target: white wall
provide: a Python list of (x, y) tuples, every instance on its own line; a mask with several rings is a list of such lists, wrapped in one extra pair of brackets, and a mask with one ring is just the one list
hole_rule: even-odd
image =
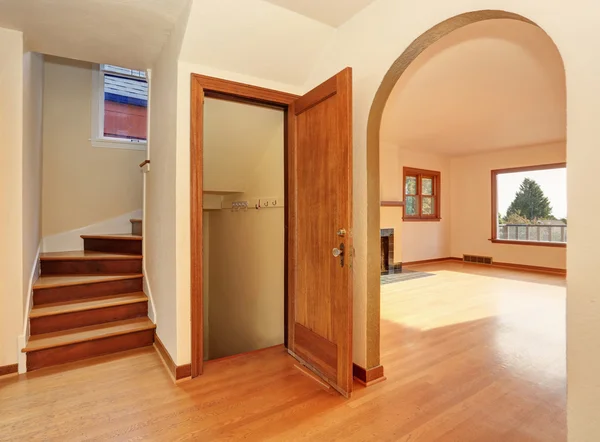
[(27, 310), (28, 291), (32, 282), (32, 274), (37, 264), (37, 256), (39, 251), (41, 240), (42, 168), (42, 138), (43, 108), (44, 60), (43, 55), (29, 52), (23, 55), (23, 199), (23, 307)]
[(17, 337), (22, 331), (24, 285), (23, 220), (23, 123), (23, 37), (21, 32), (13, 31), (0, 28), (0, 58), (2, 62), (0, 68), (0, 132), (2, 139), (0, 146), (0, 357), (0, 366), (18, 363)]
[[(67, 241), (58, 249), (66, 250), (73, 245), (67, 232), (77, 231), (72, 235), (82, 249), (83, 244), (79, 237), (79, 229), (111, 220), (142, 208), (142, 174), (138, 166), (146, 157), (145, 151), (92, 147), (91, 140), (92, 64), (54, 57), (46, 57), (44, 81), (43, 180), (43, 212), (42, 233), (45, 238), (52, 237), (52, 245), (67, 236)], [(123, 227), (126, 231), (115, 231), (111, 233), (125, 233), (131, 229), (127, 218)], [(54, 245), (52, 251), (58, 250)]]
[[(519, 147), (469, 156), (451, 158), (451, 208), (452, 231), (451, 240), (451, 256), (462, 258), (462, 254), (472, 254), (493, 257), (494, 261), (562, 269), (566, 269), (566, 248), (498, 244), (490, 242), (491, 234), (491, 170), (497, 169), (566, 162), (566, 147), (564, 142), (558, 142), (553, 144)], [(566, 171), (570, 174), (570, 166)], [(569, 213), (569, 227), (571, 218)], [(571, 233), (569, 228), (569, 241)]]
[[(181, 365), (190, 362), (191, 347), (190, 332), (190, 298), (185, 299), (178, 294), (177, 275), (176, 267), (178, 263), (177, 258), (181, 245), (177, 242), (179, 234), (176, 223), (176, 128), (179, 120), (189, 120), (189, 111), (186, 115), (178, 112), (177, 105), (178, 80), (177, 75), (177, 62), (187, 20), (187, 11), (183, 12), (177, 23), (159, 58), (153, 66), (150, 85), (151, 105), (149, 130), (150, 134), (149, 157), (151, 161), (151, 168), (146, 177), (146, 193), (144, 226), (145, 232), (145, 249), (146, 277), (151, 288), (157, 320), (157, 334), (176, 364)], [(187, 254), (189, 263), (189, 231), (188, 233)], [(188, 173), (188, 194), (189, 199), (189, 171)], [(184, 343), (178, 342), (178, 332), (180, 338)]]
[(381, 228), (397, 227), (399, 231), (394, 236), (394, 261), (406, 263), (431, 259), (450, 257), (451, 194), (450, 165), (450, 158), (446, 156), (424, 152), (420, 150), (402, 149), (389, 143), (382, 144), (382, 149), (380, 155), (380, 193), (382, 201), (403, 201), (403, 167), (431, 170), (440, 172), (441, 194), (441, 221), (437, 222), (431, 221), (402, 221), (402, 208), (390, 207), (382, 207), (380, 211), (383, 215), (380, 220)]

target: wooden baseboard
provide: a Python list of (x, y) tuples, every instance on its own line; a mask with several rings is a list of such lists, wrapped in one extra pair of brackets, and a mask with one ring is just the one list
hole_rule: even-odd
[(455, 258), (446, 257), (442, 257), (444, 258), (439, 258), (424, 260), (408, 262), (404, 262), (403, 261), (402, 266), (406, 266), (422, 264), (441, 262), (450, 260)]
[(154, 346), (157, 352), (163, 361), (169, 373), (174, 380), (178, 381), (185, 378), (189, 378), (191, 375), (191, 364), (186, 364), (179, 366), (176, 365), (168, 352), (156, 333), (155, 332), (154, 341)]
[[(567, 274), (567, 270), (565, 269), (537, 266), (528, 265), (493, 261), (491, 265), (493, 267), (506, 268), (523, 271), (548, 273), (565, 276)], [(403, 266), (447, 261), (458, 262), (468, 265), (482, 266), (490, 264), (481, 264), (464, 262), (462, 258), (456, 257), (447, 257), (445, 258), (439, 258), (430, 260), (418, 261), (403, 263)]]
[(0, 376), (8, 375), (10, 374), (17, 373), (18, 371), (18, 364), (10, 364), (12, 365), (0, 366)]
[(518, 270), (537, 272), (549, 273), (566, 276), (568, 270), (564, 269), (554, 268), (548, 267), (534, 266), (518, 264), (499, 262), (493, 262), (492, 266), (507, 268)]
[(356, 364), (353, 364), (353, 376), (355, 380), (364, 385), (368, 387), (375, 384), (385, 380), (384, 371), (384, 367), (381, 365), (379, 365), (370, 369), (366, 369)]

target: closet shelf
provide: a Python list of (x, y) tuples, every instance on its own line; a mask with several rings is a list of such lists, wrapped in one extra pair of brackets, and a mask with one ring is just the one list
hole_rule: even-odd
[(223, 190), (225, 191), (213, 190), (203, 190), (203, 193), (207, 194), (216, 195), (227, 195), (238, 194), (245, 193), (242, 191), (229, 191)]

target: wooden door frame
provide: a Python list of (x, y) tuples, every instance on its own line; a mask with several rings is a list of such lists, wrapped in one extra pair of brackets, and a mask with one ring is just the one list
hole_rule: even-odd
[(190, 212), (191, 290), (191, 374), (192, 378), (202, 374), (203, 370), (203, 245), (202, 241), (203, 215), (203, 105), (205, 97), (213, 98), (280, 109), (284, 112), (284, 222), (285, 230), (284, 323), (284, 342), (287, 347), (293, 322), (288, 319), (293, 312), (295, 267), (293, 266), (294, 254), (288, 252), (294, 245), (295, 236), (289, 233), (295, 231), (295, 220), (290, 209), (295, 206), (295, 141), (293, 135), (294, 113), (293, 108), (294, 102), (299, 96), (283, 92), (217, 78), (191, 73), (190, 177)]

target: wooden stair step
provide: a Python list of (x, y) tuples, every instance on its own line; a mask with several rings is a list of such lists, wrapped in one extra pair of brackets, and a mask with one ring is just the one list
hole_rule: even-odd
[(22, 351), (27, 353), (67, 346), (69, 345), (93, 341), (118, 336), (150, 330), (154, 330), (156, 327), (148, 317), (125, 320), (73, 329), (64, 331), (42, 334), (30, 337), (26, 347)]
[(132, 234), (135, 235), (142, 235), (142, 219), (130, 219), (130, 221), (132, 225)]
[(73, 286), (125, 280), (140, 278), (144, 275), (138, 272), (137, 274), (126, 274), (104, 275), (62, 275), (40, 276), (33, 285), (33, 290)]
[(110, 253), (86, 250), (87, 251), (76, 251), (44, 253), (40, 255), (41, 265), (41, 274), (45, 276), (50, 275), (75, 274), (117, 274), (138, 273), (142, 273), (142, 255), (135, 255)]
[(133, 241), (142, 241), (142, 235), (124, 234), (102, 234), (100, 235), (81, 235), (81, 238), (86, 239), (110, 239), (114, 240)]
[(52, 252), (40, 253), (40, 261), (52, 261), (75, 260), (120, 260), (143, 259), (142, 255), (135, 255), (114, 253), (110, 253), (87, 250), (80, 250), (76, 251)]
[(142, 235), (124, 234), (113, 234), (111, 235), (80, 235), (84, 242), (84, 249), (86, 250), (110, 253), (133, 254), (138, 255), (142, 254)]
[(123, 305), (146, 302), (149, 300), (143, 291), (121, 295), (97, 297), (80, 300), (38, 305), (33, 307), (30, 313), (30, 318), (32, 319), (69, 313), (93, 310)]

